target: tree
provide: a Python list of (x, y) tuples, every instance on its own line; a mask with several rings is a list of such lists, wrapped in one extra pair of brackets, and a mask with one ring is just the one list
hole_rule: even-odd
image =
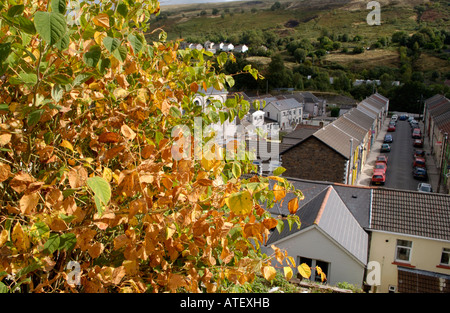
[[(160, 12), (159, 1), (107, 3), (83, 1), (80, 8), (72, 11), (79, 18), (70, 24), (65, 0), (54, 0), (20, 4), (9, 3), (1, 5), (0, 82), (0, 233), (0, 290), (31, 292), (219, 292), (232, 290), (232, 286), (252, 281), (257, 274), (271, 280), (276, 272), (270, 261), (277, 258), (281, 266), (293, 265), (294, 261), (275, 246), (273, 255), (262, 255), (254, 244), (263, 242), (270, 230), (287, 221), (292, 225), (299, 221), (294, 214), (303, 195), (280, 175), (282, 167), (271, 178), (252, 175), (255, 170), (247, 151), (241, 160), (233, 156), (237, 149), (230, 148), (231, 157), (219, 158), (221, 148), (212, 144), (209, 137), (196, 138), (196, 145), (188, 145), (197, 120), (205, 125), (245, 115), (250, 104), (237, 96), (224, 104), (213, 102), (204, 111), (192, 100), (200, 88), (213, 87), (220, 90), (227, 84), (233, 86), (233, 77), (221, 72), (225, 63), (234, 57), (225, 53), (217, 59), (219, 71), (215, 71), (207, 51), (178, 50), (179, 42), (167, 42), (164, 31), (159, 30), (159, 41), (147, 42), (143, 34), (148, 31), (150, 17)], [(272, 218), (267, 210), (284, 198), (287, 193), (295, 194), (289, 205), (290, 216), (282, 221)], [(248, 65), (243, 71), (258, 79), (261, 75)], [(199, 147), (203, 153), (198, 158), (186, 157), (197, 153)]]
[(294, 57), (297, 62), (302, 63), (306, 60), (307, 52), (307, 51), (301, 48), (297, 48), (294, 52)]

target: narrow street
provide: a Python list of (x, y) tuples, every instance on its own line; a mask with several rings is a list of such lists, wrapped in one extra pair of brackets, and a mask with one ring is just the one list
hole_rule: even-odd
[[(413, 147), (413, 140), (411, 136), (411, 127), (408, 121), (397, 121), (396, 131), (392, 132), (387, 132), (387, 130), (390, 118), (387, 118), (368, 157), (365, 165), (358, 179), (358, 184), (364, 186), (371, 186), (371, 178), (376, 157), (381, 154), (380, 149), (384, 139), (385, 134), (390, 133), (394, 139), (391, 145), (391, 152), (384, 153), (388, 158), (388, 168), (386, 174), (386, 180), (385, 187), (389, 188), (416, 191), (418, 184), (422, 181), (414, 179), (412, 172), (413, 154), (415, 149), (420, 149)], [(429, 176), (427, 182), (431, 184), (435, 193), (437, 191), (438, 179), (438, 173), (433, 157), (430, 153), (430, 149), (428, 140), (425, 136), (423, 149), (426, 153), (427, 171)], [(423, 124), (421, 121), (419, 124), (423, 134)]]

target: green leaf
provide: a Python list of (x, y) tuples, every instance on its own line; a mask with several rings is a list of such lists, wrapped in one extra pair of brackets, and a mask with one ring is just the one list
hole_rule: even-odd
[(57, 234), (54, 233), (50, 235), (49, 238), (44, 245), (44, 253), (52, 254), (54, 252), (59, 249), (60, 243), (60, 236)]
[(273, 175), (275, 176), (279, 176), (280, 175), (284, 172), (286, 171), (286, 169), (282, 167), (279, 167), (274, 170), (276, 171), (273, 171)]
[(9, 111), (9, 105), (7, 104), (0, 104), (0, 111)]
[(68, 35), (64, 35), (56, 44), (57, 49), (61, 51), (62, 51), (68, 48), (70, 44), (70, 39)]
[(83, 60), (87, 66), (94, 67), (96, 66), (99, 61), (101, 57), (101, 50), (100, 46), (96, 45), (90, 47), (89, 51), (84, 54), (83, 56)]
[(75, 246), (77, 241), (76, 236), (75, 234), (71, 233), (67, 233), (60, 236), (60, 242), (59, 249), (68, 251), (73, 249)]
[(217, 61), (220, 67), (223, 67), (225, 64), (228, 58), (228, 56), (226, 52), (221, 52), (217, 58)]
[(61, 100), (64, 93), (64, 89), (59, 84), (55, 84), (52, 88), (51, 93), (51, 97), (57, 102), (59, 102)]
[(113, 52), (113, 56), (117, 58), (121, 63), (125, 62), (128, 52), (126, 47), (122, 46), (120, 46)]
[(138, 54), (142, 49), (146, 43), (145, 38), (139, 35), (130, 34), (129, 36), (128, 34), (128, 40), (131, 45), (134, 52), (134, 54)]
[(9, 289), (4, 283), (0, 282), (0, 293), (8, 293), (9, 291)]
[(284, 221), (282, 220), (278, 220), (277, 226), (276, 227), (279, 233), (281, 234), (282, 230), (283, 232), (284, 226)]
[(177, 118), (180, 118), (181, 117), (181, 113), (179, 109), (175, 106), (171, 106), (169, 111), (171, 116), (173, 116)]
[(33, 35), (36, 33), (36, 29), (34, 23), (29, 19), (23, 16), (18, 16), (20, 17), (16, 17), (15, 20), (19, 26), (20, 30), (28, 34)]
[(103, 43), (108, 51), (111, 53), (112, 53), (120, 46), (120, 42), (119, 39), (110, 37), (108, 36), (103, 39)]
[(104, 178), (96, 176), (97, 177), (91, 177), (87, 179), (87, 184), (92, 191), (93, 191), (95, 196), (105, 205), (108, 204), (109, 201), (111, 197), (111, 189), (109, 184)]
[(41, 237), (46, 234), (46, 233), (50, 231), (48, 225), (41, 221), (34, 224), (34, 226), (35, 226), (39, 236), (39, 237), (43, 238)]
[(239, 178), (241, 175), (241, 168), (239, 163), (237, 162), (233, 162), (232, 169), (233, 176), (236, 178)]
[(88, 80), (93, 76), (93, 73), (92, 73), (86, 72), (88, 73), (82, 73), (76, 76), (72, 84), (74, 84), (71, 86), (75, 87), (82, 84)]
[(44, 110), (43, 109), (39, 109), (34, 111), (29, 114), (27, 119), (28, 125), (29, 126), (31, 127), (37, 124), (39, 121), (41, 117), (44, 112)]
[(1, 63), (6, 60), (9, 55), (11, 51), (11, 43), (7, 42), (9, 43), (0, 43), (0, 63)]
[(52, 0), (51, 2), (51, 6), (52, 12), (56, 12), (58, 13), (65, 14), (66, 12), (67, 7), (66, 4), (66, 0)]
[(35, 27), (38, 33), (49, 45), (53, 45), (60, 41), (66, 33), (67, 27), (66, 21), (64, 15), (60, 13), (52, 12), (45, 12), (39, 11), (35, 13), (34, 21)]
[(23, 14), (24, 8), (25, 8), (23, 4), (18, 4), (20, 5), (15, 5), (10, 8), (7, 12), (8, 17), (14, 18), (13, 17)]
[(57, 216), (60, 216), (58, 217), (64, 221), (64, 222), (69, 223), (74, 219), (76, 218), (75, 216), (71, 215), (66, 215), (61, 213)]
[(117, 7), (117, 12), (123, 16), (125, 18), (127, 17), (128, 13), (128, 8), (126, 4), (122, 2), (120, 2)]

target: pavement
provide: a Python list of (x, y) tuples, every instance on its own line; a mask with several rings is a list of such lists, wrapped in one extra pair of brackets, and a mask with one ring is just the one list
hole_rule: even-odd
[[(387, 131), (388, 125), (391, 118), (386, 118), (383, 125), (381, 130), (378, 135), (368, 156), (361, 172), (358, 178), (357, 185), (362, 186), (370, 186), (373, 169), (375, 162), (376, 158), (379, 154), (380, 149)], [(428, 181), (432, 186), (434, 192), (438, 192), (439, 171), (436, 165), (436, 161), (431, 153), (431, 148), (429, 138), (426, 136), (424, 136), (424, 145), (422, 149), (426, 152), (426, 157), (428, 177)], [(422, 131), (422, 134), (424, 134), (424, 126), (422, 121), (420, 121), (419, 125)]]

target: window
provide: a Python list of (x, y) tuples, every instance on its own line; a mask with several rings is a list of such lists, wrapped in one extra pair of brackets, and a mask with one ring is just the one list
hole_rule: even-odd
[(318, 275), (315, 269), (316, 266), (320, 267), (323, 272), (327, 277), (328, 279), (329, 273), (329, 267), (330, 263), (324, 261), (316, 260), (304, 257), (297, 256), (298, 265), (305, 263), (311, 268), (311, 275), (310, 280), (313, 281), (318, 282), (322, 282), (321, 277), (321, 275)]
[(396, 261), (405, 262), (409, 263), (410, 262), (412, 246), (412, 241), (404, 240), (397, 240), (396, 253), (395, 259)]
[(443, 265), (450, 266), (450, 249), (448, 248), (443, 248), (440, 264)]

